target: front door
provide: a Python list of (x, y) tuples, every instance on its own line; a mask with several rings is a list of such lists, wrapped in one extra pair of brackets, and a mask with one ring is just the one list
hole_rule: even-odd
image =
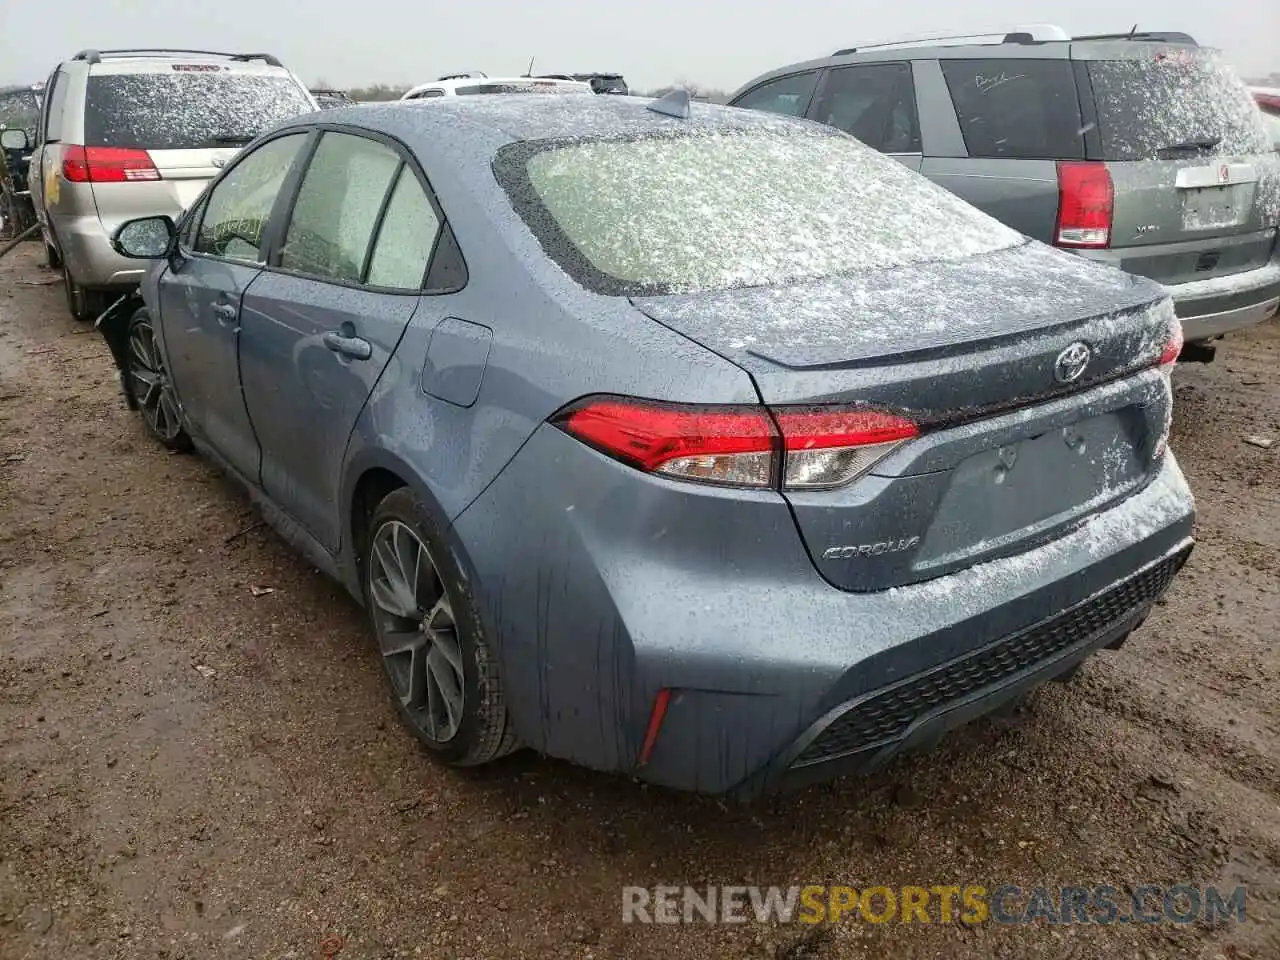
[(162, 335), (171, 377), (191, 428), (248, 480), (259, 480), (260, 451), (241, 391), (238, 357), (242, 295), (262, 269), (263, 233), (285, 179), (306, 140), (306, 132), (277, 137), (244, 156), (210, 191), (190, 248), (181, 248), (180, 255), (159, 280)]
[(253, 281), (243, 297), (240, 361), (245, 400), (262, 450), (263, 489), (331, 551), (340, 546), (339, 495), (343, 457), (354, 424), (417, 308), (428, 265), (441, 222), (421, 182), (395, 149), (380, 141), (348, 133), (325, 132), (302, 179), (276, 262)]

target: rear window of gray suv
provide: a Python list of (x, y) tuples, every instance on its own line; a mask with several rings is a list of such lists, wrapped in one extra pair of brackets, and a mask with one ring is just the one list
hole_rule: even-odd
[(85, 118), (86, 145), (156, 150), (173, 149), (198, 149), (242, 145), (276, 123), (315, 110), (297, 83), (286, 75), (176, 70), (172, 73), (105, 74), (88, 77)]
[(1262, 154), (1271, 149), (1252, 96), (1230, 68), (1208, 52), (1173, 51), (1160, 58), (1090, 61), (1088, 68), (1096, 104), (1104, 160), (1125, 161), (1186, 156), (1197, 151), (1222, 154)]
[(493, 169), (521, 215), (550, 256), (586, 288), (613, 295), (641, 295), (787, 283), (865, 269), (882, 269), (929, 261), (954, 260), (1013, 246), (1026, 239), (956, 196), (852, 138), (826, 128), (731, 130), (628, 138), (513, 143), (499, 150)]

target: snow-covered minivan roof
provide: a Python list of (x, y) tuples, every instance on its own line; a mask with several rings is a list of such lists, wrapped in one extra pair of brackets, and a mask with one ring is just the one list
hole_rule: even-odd
[(401, 100), (412, 100), (448, 96), (480, 94), (540, 93), (577, 94), (594, 94), (590, 84), (579, 81), (530, 77), (466, 77), (440, 80), (415, 86), (402, 96)]

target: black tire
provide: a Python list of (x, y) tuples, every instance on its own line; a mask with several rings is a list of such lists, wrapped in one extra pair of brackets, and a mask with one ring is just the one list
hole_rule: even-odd
[(64, 290), (69, 311), (74, 319), (83, 322), (93, 322), (106, 308), (107, 304), (105, 295), (99, 291), (86, 289), (77, 282), (72, 275), (68, 266), (64, 262), (62, 269)]
[(429, 510), (410, 488), (400, 488), (387, 495), (375, 508), (369, 524), (367, 541), (362, 547), (362, 588), (380, 653), (386, 649), (388, 622), (398, 620), (377, 605), (374, 598), (374, 581), (381, 567), (373, 556), (380, 533), (396, 523), (408, 528), (425, 547), (451, 609), (453, 630), (461, 656), (463, 670), (461, 718), (455, 732), (444, 742), (431, 735), (423, 718), (428, 708), (405, 705), (390, 656), (380, 656), (392, 698), (405, 725), (438, 759), (455, 766), (474, 766), (487, 763), (515, 750), (518, 745), (506, 708), (498, 662), (488, 644), (469, 581), (462, 576), (457, 561), (443, 540)]
[(166, 448), (180, 453), (192, 450), (192, 441), (182, 425), (175, 396), (161, 355), (155, 340), (149, 312), (145, 307), (137, 310), (129, 320), (125, 348), (124, 381), (150, 434)]

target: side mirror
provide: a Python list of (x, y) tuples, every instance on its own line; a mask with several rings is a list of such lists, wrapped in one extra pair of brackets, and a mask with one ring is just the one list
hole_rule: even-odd
[(176, 232), (175, 224), (169, 216), (152, 216), (125, 221), (112, 235), (111, 244), (114, 250), (123, 256), (134, 259), (160, 259), (166, 257), (172, 248)]
[(7, 128), (0, 131), (0, 147), (12, 151), (24, 151), (29, 148), (30, 142), (25, 130), (20, 128)]

